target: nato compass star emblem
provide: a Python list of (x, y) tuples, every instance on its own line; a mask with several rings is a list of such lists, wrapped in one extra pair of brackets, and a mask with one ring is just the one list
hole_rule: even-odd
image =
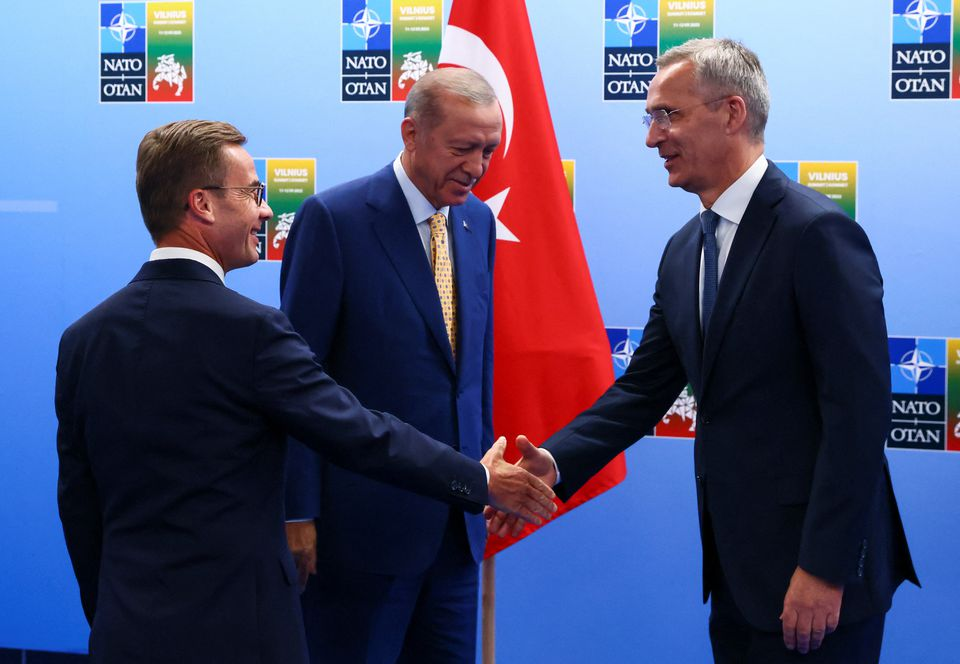
[(900, 361), (897, 365), (904, 377), (912, 382), (916, 385), (929, 377), (936, 365), (927, 353), (918, 349), (912, 349), (903, 355)]
[(632, 36), (642, 31), (649, 20), (644, 11), (641, 7), (633, 3), (629, 3), (620, 9), (614, 21), (620, 31), (629, 36)]
[(355, 14), (351, 23), (352, 28), (357, 36), (362, 38), (366, 41), (373, 37), (379, 32), (382, 22), (377, 13), (367, 7)]
[(132, 16), (122, 12), (113, 17), (109, 27), (109, 31), (116, 40), (121, 43), (128, 43), (134, 36), (138, 27)]
[(907, 7), (903, 15), (902, 15), (908, 25), (915, 30), (923, 32), (933, 27), (938, 22), (939, 18), (942, 14), (936, 4), (931, 0), (913, 0)]
[(613, 360), (616, 367), (621, 370), (626, 370), (638, 345), (637, 343), (628, 337), (617, 344), (614, 348), (612, 355)]

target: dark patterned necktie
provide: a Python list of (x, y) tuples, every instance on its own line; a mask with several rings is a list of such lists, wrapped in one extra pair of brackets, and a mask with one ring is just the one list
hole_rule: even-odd
[(717, 225), (720, 218), (716, 213), (708, 209), (701, 212), (701, 224), (703, 236), (703, 246), (704, 272), (702, 298), (702, 329), (704, 333), (708, 328), (709, 320), (716, 300), (718, 285), (718, 248), (716, 234)]

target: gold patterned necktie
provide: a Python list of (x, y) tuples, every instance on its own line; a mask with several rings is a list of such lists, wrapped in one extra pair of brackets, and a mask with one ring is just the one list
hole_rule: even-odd
[(447, 241), (446, 217), (439, 212), (429, 217), (431, 237), (430, 244), (434, 275), (442, 310), (445, 325), (453, 356), (456, 357), (456, 293)]

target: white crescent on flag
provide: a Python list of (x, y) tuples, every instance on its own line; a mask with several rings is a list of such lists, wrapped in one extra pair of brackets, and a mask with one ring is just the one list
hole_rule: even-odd
[(479, 37), (463, 29), (449, 24), (444, 35), (438, 64), (449, 64), (469, 68), (482, 75), (490, 84), (498, 98), (504, 117), (504, 157), (508, 152), (513, 130), (514, 115), (513, 98), (508, 78), (498, 59)]
[[(504, 118), (504, 158), (508, 152), (513, 132), (514, 118), (513, 96), (506, 73), (497, 58), (481, 39), (468, 31), (453, 25), (448, 25), (445, 32), (438, 64), (447, 64), (469, 68), (483, 76), (490, 84), (498, 98)], [(492, 208), (496, 222), (496, 236), (498, 240), (519, 242), (517, 236), (509, 230), (498, 216), (509, 191), (507, 188), (485, 202)]]

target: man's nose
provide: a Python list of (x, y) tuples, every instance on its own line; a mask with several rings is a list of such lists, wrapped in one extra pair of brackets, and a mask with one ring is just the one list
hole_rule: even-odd
[(647, 147), (654, 148), (662, 141), (665, 131), (661, 128), (657, 122), (651, 122), (646, 135), (645, 143)]
[(483, 154), (479, 152), (469, 154), (463, 166), (464, 171), (473, 178), (476, 179), (480, 178), (484, 172), (484, 161)]

